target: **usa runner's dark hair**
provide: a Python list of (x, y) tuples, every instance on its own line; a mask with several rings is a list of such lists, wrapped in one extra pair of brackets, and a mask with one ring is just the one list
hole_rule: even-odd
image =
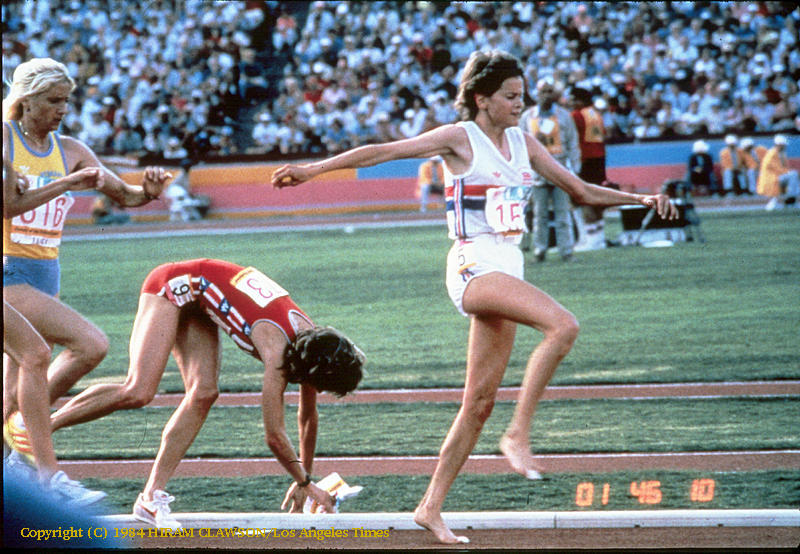
[(299, 331), (294, 341), (285, 350), (283, 370), (289, 383), (307, 383), (320, 391), (330, 392), (340, 397), (352, 391), (356, 388), (363, 376), (363, 366), (366, 360), (364, 353), (342, 333), (331, 327), (318, 327)]

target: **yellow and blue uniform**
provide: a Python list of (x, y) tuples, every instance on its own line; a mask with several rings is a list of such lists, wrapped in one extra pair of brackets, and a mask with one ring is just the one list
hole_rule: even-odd
[[(3, 253), (4, 285), (28, 284), (48, 294), (57, 295), (59, 288), (60, 272), (58, 258), (64, 223), (68, 211), (74, 203), (74, 198), (67, 192), (23, 214), (3, 220)], [(48, 149), (43, 152), (37, 152), (28, 145), (16, 121), (4, 122), (9, 132), (9, 153), (13, 169), (29, 181), (31, 190), (43, 187), (52, 181), (67, 175), (68, 169), (63, 149), (56, 132), (50, 132)]]

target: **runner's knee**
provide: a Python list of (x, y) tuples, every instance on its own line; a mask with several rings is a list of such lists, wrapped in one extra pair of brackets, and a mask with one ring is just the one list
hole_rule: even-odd
[(122, 391), (121, 404), (120, 408), (125, 409), (136, 409), (141, 408), (149, 404), (153, 399), (156, 392), (155, 388), (141, 385), (134, 382), (124, 384)]
[(75, 345), (70, 348), (74, 355), (82, 361), (84, 366), (88, 367), (88, 371), (100, 364), (107, 354), (109, 347), (109, 341), (105, 334), (99, 329), (95, 328), (88, 334), (80, 338)]
[(495, 403), (495, 396), (490, 394), (479, 393), (469, 398), (465, 398), (462, 408), (464, 416), (472, 423), (480, 427), (487, 421), (493, 410)]
[(568, 351), (571, 348), (577, 338), (580, 327), (576, 318), (569, 312), (565, 312), (551, 329), (545, 334), (552, 338)]
[(203, 409), (209, 410), (219, 396), (219, 389), (215, 386), (197, 386), (192, 389), (190, 393), (190, 400), (193, 406)]
[(49, 365), (51, 361), (52, 351), (45, 343), (29, 346), (22, 355), (22, 359), (18, 361), (21, 370), (28, 371), (47, 372)]

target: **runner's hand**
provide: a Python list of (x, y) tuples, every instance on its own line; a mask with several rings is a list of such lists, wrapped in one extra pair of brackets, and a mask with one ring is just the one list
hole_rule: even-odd
[(282, 188), (288, 186), (296, 186), (308, 180), (313, 177), (315, 173), (303, 165), (294, 165), (288, 164), (283, 166), (274, 172), (271, 179), (271, 183), (274, 188)]
[(646, 195), (642, 197), (642, 204), (649, 208), (655, 208), (658, 215), (663, 219), (673, 220), (679, 218), (679, 211), (675, 205), (666, 194), (656, 194), (654, 195)]
[(151, 199), (159, 197), (163, 191), (168, 180), (172, 178), (172, 174), (160, 167), (148, 166), (145, 170), (142, 183), (141, 185), (146, 196)]
[(323, 507), (323, 512), (328, 513), (333, 513), (334, 509), (334, 499), (330, 494), (323, 490), (313, 483), (303, 488), (298, 487), (297, 483), (292, 483), (287, 492), (281, 507), (282, 510), (289, 508), (289, 513), (302, 513), (304, 504), (307, 496), (310, 497)]
[(69, 184), (69, 190), (74, 191), (101, 189), (105, 182), (104, 171), (98, 167), (87, 167), (68, 175), (64, 178)]
[(16, 183), (18, 194), (23, 194), (30, 188), (31, 184), (29, 180), (26, 176), (22, 174), (16, 173)]

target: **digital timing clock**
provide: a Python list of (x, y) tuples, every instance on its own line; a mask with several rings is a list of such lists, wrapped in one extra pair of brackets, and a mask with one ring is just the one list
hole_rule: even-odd
[[(610, 483), (603, 483), (597, 486), (592, 481), (584, 481), (577, 484), (574, 504), (579, 507), (603, 506), (608, 505), (612, 492)], [(661, 482), (657, 480), (645, 480), (641, 481), (631, 481), (625, 494), (638, 500), (638, 504), (656, 505), (661, 503), (664, 498), (664, 494), (661, 489)], [(714, 479), (706, 478), (693, 479), (688, 486), (688, 495), (691, 502), (703, 503), (713, 501), (716, 483)]]

